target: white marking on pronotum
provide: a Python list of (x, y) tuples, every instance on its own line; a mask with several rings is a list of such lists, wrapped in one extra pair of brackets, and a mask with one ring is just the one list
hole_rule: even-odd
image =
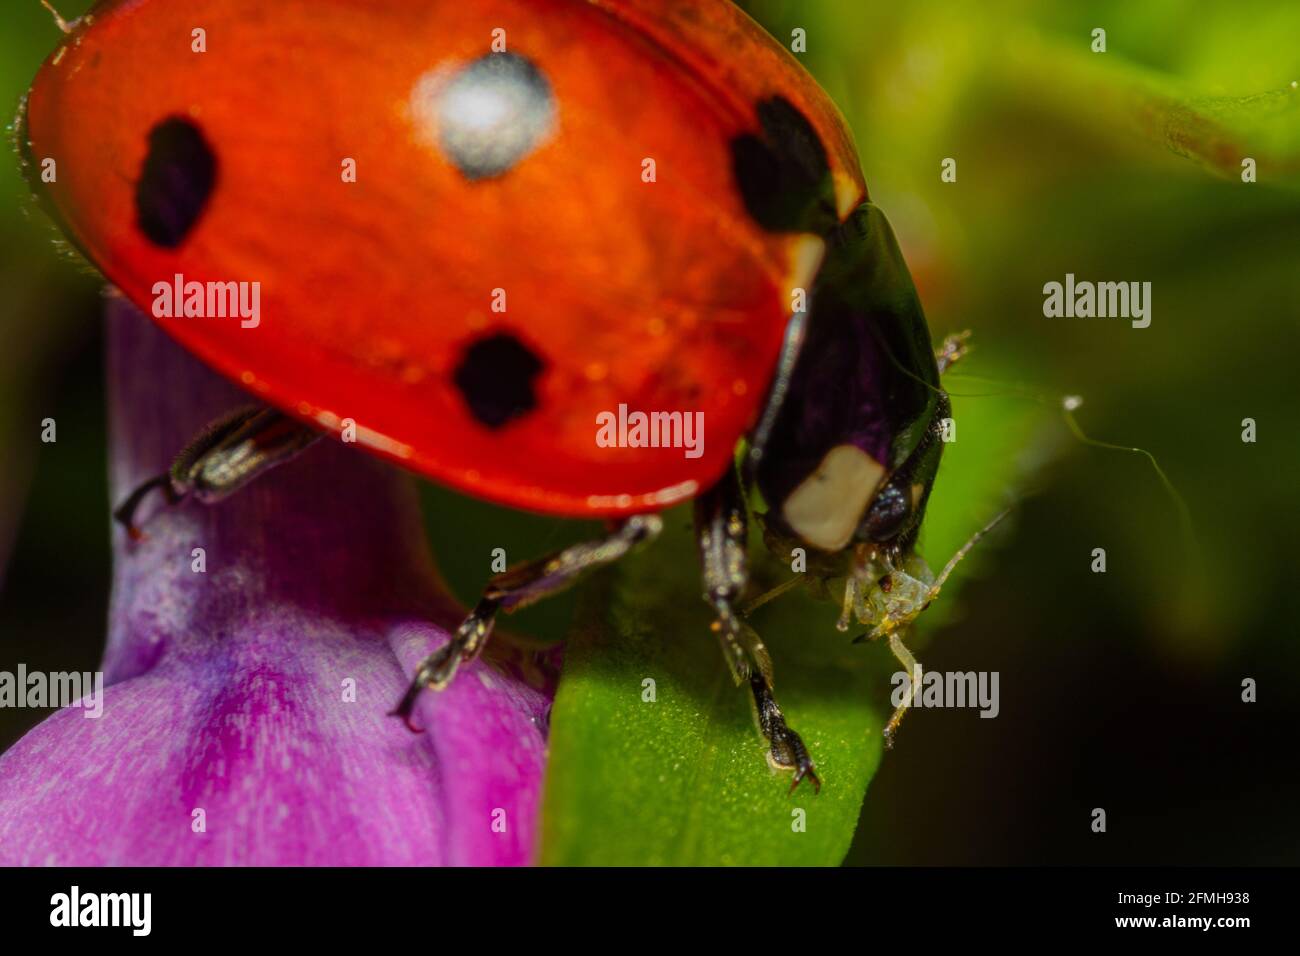
[(790, 528), (809, 544), (826, 551), (838, 551), (847, 545), (860, 522), (864, 511), (885, 473), (885, 467), (860, 448), (850, 445), (839, 445), (829, 451), (818, 466), (787, 498), (782, 507), (782, 514)]

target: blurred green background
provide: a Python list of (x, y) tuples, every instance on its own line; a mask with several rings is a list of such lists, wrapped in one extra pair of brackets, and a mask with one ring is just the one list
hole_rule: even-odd
[[(980, 721), (971, 710), (916, 712), (870, 786), (849, 863), (1300, 863), (1295, 732), (1300, 724), (1300, 646), (1297, 642), (1297, 325), (1300, 320), (1300, 110), (1289, 84), (1300, 77), (1300, 5), (1292, 3), (997, 3), (758, 0), (744, 4), (781, 42), (806, 29), (804, 62), (841, 106), (856, 134), (873, 200), (892, 218), (936, 335), (973, 328), (977, 350), (949, 383), (964, 422), (1020, 401), (1042, 418), (1022, 456), (1039, 460), (1009, 534), (986, 554), (944, 626), (927, 635), (919, 655), (929, 669), (1000, 671), (1002, 716)], [(0, 669), (93, 669), (102, 645), (110, 568), (98, 279), (56, 246), (50, 226), (30, 204), (13, 155), (0, 168)], [(447, 578), (465, 601), (475, 596), (491, 546), (527, 555), (582, 537), (584, 525), (516, 515), (427, 488), (428, 525)], [(1141, 331), (1121, 321), (1043, 318), (1042, 285), (1070, 272), (1082, 279), (1151, 281), (1154, 320)], [(11, 111), (58, 34), (36, 0), (12, 5), (0, 41), (0, 104)], [(1052, 409), (1015, 396), (1025, 388), (1043, 396), (1084, 395), (1079, 419), (1093, 438), (1150, 449), (1186, 499), (1198, 537), (1202, 576), (1184, 546), (1175, 506), (1144, 459), (1073, 443)], [(574, 607), (568, 597), (523, 612), (510, 625), (546, 636), (562, 634)], [(41, 711), (0, 709), (0, 750), (45, 716)], [(1100, 805), (1110, 812), (1108, 835), (1091, 834), (1087, 814)], [(1243, 184), (1235, 169), (1244, 155), (1258, 160), (1259, 183)], [(1259, 682), (1259, 703), (1240, 703), (1243, 678)], [(1108, 574), (1089, 572), (1094, 547), (1107, 549)], [(58, 443), (40, 443), (40, 421), (57, 419)], [(957, 159), (957, 182), (940, 182), (940, 162)], [(1241, 442), (1241, 420), (1257, 420), (1258, 442)], [(1093, 29), (1106, 29), (1106, 53), (1091, 52)], [(960, 499), (964, 489), (943, 482), (935, 493)], [(71, 18), (90, 5), (69, 0), (59, 6)]]

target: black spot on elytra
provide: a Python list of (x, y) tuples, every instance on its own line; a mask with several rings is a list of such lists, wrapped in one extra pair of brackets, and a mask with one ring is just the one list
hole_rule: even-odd
[(537, 355), (510, 333), (498, 332), (478, 340), (469, 346), (454, 374), (454, 381), (468, 405), (472, 415), (487, 428), (496, 429), (534, 409), (537, 404), (532, 382), (545, 366)]
[(216, 157), (199, 128), (187, 119), (174, 116), (157, 124), (149, 133), (147, 154), (136, 187), (135, 200), (139, 227), (146, 237), (157, 246), (173, 249), (181, 245), (203, 212), (215, 186), (217, 170)]
[(759, 102), (757, 109), (762, 134), (744, 134), (733, 139), (731, 146), (734, 174), (747, 210), (764, 229), (775, 232), (812, 232), (825, 235), (837, 224), (834, 186), (825, 148), (812, 124), (794, 105), (781, 96)]

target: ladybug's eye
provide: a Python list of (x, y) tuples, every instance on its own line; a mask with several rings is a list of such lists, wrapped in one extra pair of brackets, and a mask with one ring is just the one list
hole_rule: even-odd
[(860, 527), (859, 534), (874, 542), (886, 542), (897, 536), (904, 528), (912, 513), (911, 503), (909, 495), (896, 485), (891, 484), (886, 486), (874, 499)]

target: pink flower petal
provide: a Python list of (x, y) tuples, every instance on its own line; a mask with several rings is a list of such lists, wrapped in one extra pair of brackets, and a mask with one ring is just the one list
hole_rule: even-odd
[[(415, 715), (427, 733), (415, 735), (386, 713), (399, 700), (419, 658), (446, 640), (461, 612), (443, 593), (425, 545), (413, 479), (353, 448), (326, 440), (216, 506), (187, 503), (170, 509), (151, 498), (140, 514), (148, 537), (135, 545), (114, 527), (115, 569), (101, 719), (74, 708), (57, 712), (0, 757), (0, 864), (212, 865), (356, 865), (521, 864), (530, 861), (545, 752), (545, 723), (554, 687), (534, 661), (498, 642), (499, 660), (470, 663), (445, 693), (425, 693)], [(121, 298), (110, 301), (111, 476), (114, 499), (161, 470), (199, 427), (249, 399), (185, 354)], [(197, 548), (203, 549), (204, 573), (193, 571)]]

